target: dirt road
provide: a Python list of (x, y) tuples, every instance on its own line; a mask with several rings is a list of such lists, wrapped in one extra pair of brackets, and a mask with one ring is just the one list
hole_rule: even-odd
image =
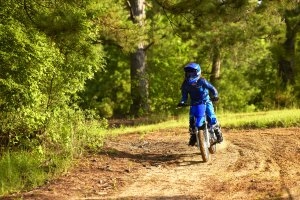
[(217, 153), (213, 155), (211, 161), (207, 163), (203, 163), (197, 149), (187, 146), (188, 134), (186, 129), (174, 129), (144, 134), (131, 134), (112, 139), (105, 144), (105, 148), (96, 155), (89, 155), (79, 161), (77, 165), (70, 172), (59, 178), (36, 190), (5, 198), (6, 199), (14, 199), (19, 196), (25, 199), (134, 199), (197, 199), (214, 200), (285, 199), (300, 200), (300, 128), (276, 129), (244, 130), (223, 130), (225, 140), (222, 144), (217, 146)]

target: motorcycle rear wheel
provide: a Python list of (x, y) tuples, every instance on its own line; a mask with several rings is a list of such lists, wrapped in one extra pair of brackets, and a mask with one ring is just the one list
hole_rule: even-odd
[(209, 151), (211, 154), (215, 154), (216, 152), (216, 144), (214, 144), (209, 147)]

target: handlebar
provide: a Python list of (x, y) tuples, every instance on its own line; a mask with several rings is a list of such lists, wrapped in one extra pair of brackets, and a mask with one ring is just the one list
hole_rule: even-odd
[[(180, 102), (178, 105), (177, 103), (176, 109), (183, 108), (184, 107), (193, 106), (193, 105), (185, 103), (181, 104)], [(211, 100), (213, 104), (214, 104), (220, 99), (216, 98), (212, 98), (209, 100)], [(203, 102), (203, 104), (206, 104), (206, 102)]]

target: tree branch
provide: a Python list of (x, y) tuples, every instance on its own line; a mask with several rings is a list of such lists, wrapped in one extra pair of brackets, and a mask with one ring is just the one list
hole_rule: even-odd
[(27, 16), (28, 16), (29, 20), (34, 24), (37, 24), (35, 22), (29, 13), (29, 10), (28, 9), (26, 0), (24, 0), (23, 3), (23, 7)]

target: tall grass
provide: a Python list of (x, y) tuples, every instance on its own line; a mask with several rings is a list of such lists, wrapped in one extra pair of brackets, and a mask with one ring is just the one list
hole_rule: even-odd
[(30, 157), (26, 152), (21, 152), (10, 154), (12, 153), (7, 153), (1, 158), (0, 163), (1, 168), (0, 173), (0, 194), (10, 192), (14, 190), (13, 188), (24, 188), (28, 186), (34, 187), (40, 185), (44, 180), (48, 178), (47, 173), (42, 170), (44, 169), (36, 170), (36, 166), (40, 165), (39, 161), (33, 153)]
[(260, 128), (283, 127), (287, 127), (300, 126), (300, 109), (291, 109), (289, 110), (285, 110), (267, 111), (263, 112), (241, 113), (226, 113), (222, 114), (219, 116), (219, 120), (221, 123), (223, 127), (230, 128)]

